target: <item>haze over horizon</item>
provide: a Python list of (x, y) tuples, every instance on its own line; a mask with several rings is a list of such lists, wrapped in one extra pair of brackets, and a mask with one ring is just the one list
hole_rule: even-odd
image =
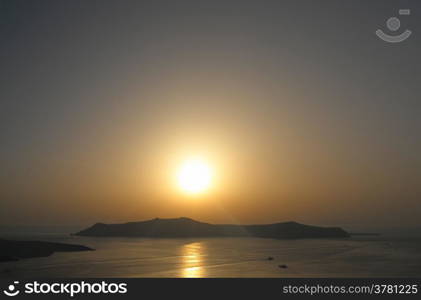
[[(2, 84), (0, 91), (0, 225), (64, 225), (123, 222), (182, 216), (205, 222), (246, 224), (291, 221), (317, 225), (416, 226), (421, 218), (421, 140), (420, 63), (421, 2), (404, 1), (414, 14), (402, 20), (402, 28), (410, 28), (415, 34), (400, 45), (390, 45), (379, 40), (374, 34), (397, 9), (393, 1), (325, 1), (319, 4), (309, 0), (268, 1), (263, 4), (257, 1), (0, 1), (0, 76)], [(187, 159), (201, 156), (212, 171), (212, 181), (201, 194), (188, 194), (177, 186), (177, 171)]]

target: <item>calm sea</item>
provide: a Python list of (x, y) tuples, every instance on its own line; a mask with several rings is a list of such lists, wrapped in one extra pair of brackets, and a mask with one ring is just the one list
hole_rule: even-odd
[[(32, 239), (80, 244), (95, 248), (97, 251), (65, 253), (56, 253), (49, 257), (28, 259), (15, 262), (0, 263), (0, 277), (177, 277), (396, 277), (406, 277), (421, 276), (421, 238), (404, 238), (364, 237), (348, 239), (328, 239), (280, 240), (253, 238), (211, 238), (177, 239), (117, 238), (92, 238), (63, 235), (32, 236)], [(286, 264), (288, 268), (278, 268), (282, 264)], [(270, 255), (274, 260), (266, 260)]]

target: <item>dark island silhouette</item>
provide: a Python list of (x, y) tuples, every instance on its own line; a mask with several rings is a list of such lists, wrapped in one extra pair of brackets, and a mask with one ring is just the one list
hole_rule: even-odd
[(22, 241), (8, 240), (0, 239), (0, 262), (11, 261), (16, 261), (24, 258), (43, 257), (49, 256), (56, 252), (65, 252), (86, 251), (94, 250), (85, 246), (73, 244), (55, 243), (51, 242), (35, 241)]
[(351, 236), (340, 227), (322, 227), (306, 225), (293, 222), (289, 222), (261, 225), (236, 225), (214, 224), (205, 223), (182, 217), (183, 218), (165, 219), (158, 218), (150, 220), (137, 222), (132, 222), (120, 224), (109, 224), (97, 223), (90, 227), (75, 234), (79, 236), (112, 237), (149, 237), (153, 238), (168, 237), (250, 237), (282, 239), (313, 238), (345, 238)]

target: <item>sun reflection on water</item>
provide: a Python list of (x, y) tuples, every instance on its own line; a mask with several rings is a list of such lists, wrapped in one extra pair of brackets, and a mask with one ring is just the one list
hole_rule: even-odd
[(204, 248), (201, 242), (195, 242), (193, 243), (187, 244), (182, 247), (182, 266), (181, 277), (188, 278), (197, 278), (204, 277), (204, 270), (202, 266), (203, 261), (202, 259), (204, 255)]

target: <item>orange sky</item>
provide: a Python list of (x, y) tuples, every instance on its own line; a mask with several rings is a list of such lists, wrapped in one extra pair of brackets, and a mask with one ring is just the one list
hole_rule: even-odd
[[(205, 8), (194, 2), (167, 5), (132, 3), (120, 6), (119, 2), (77, 5), (77, 0), (66, 4), (17, 6), (9, 5), (2, 10), (9, 18), (3, 18), (0, 78), (2, 78), (0, 124), (0, 224), (89, 224), (95, 222), (123, 222), (159, 217), (187, 217), (210, 222), (263, 223), (293, 220), (312, 224), (415, 225), (421, 217), (420, 195), (421, 161), (420, 127), (419, 40), (411, 40), (397, 48), (388, 48), (369, 34), (389, 12), (386, 6), (360, 15), (360, 9), (334, 4), (335, 15), (313, 2), (305, 11), (294, 1), (269, 1), (266, 6), (207, 3)], [(215, 172), (212, 185), (208, 192), (193, 197), (182, 192), (176, 185), (176, 170), (184, 160), (196, 155), (204, 157)], [(351, 27), (355, 35), (343, 35), (340, 29), (350, 32)]]

